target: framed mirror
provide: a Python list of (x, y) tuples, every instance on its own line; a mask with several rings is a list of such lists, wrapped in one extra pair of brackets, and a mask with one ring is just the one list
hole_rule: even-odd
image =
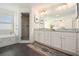
[(73, 24), (73, 19), (75, 23), (76, 21), (77, 13), (77, 4), (75, 3), (64, 3), (64, 4), (60, 6), (55, 6), (57, 7), (48, 9), (48, 13), (45, 15), (43, 15), (44, 25), (45, 27), (43, 28), (47, 28), (50, 29), (51, 25), (55, 26), (53, 27), (55, 30), (62, 29), (72, 29), (76, 27), (74, 26), (75, 24), (74, 22)]

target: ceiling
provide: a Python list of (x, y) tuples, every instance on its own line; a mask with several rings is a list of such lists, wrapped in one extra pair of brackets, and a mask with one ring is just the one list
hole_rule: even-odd
[(0, 6), (12, 6), (22, 8), (30, 8), (34, 6), (40, 5), (44, 6), (42, 5), (47, 5), (45, 6), (50, 5), (54, 6), (62, 3), (0, 3)]
[(22, 8), (20, 9), (24, 8), (28, 8), (30, 11), (31, 8), (35, 8), (32, 10), (38, 11), (36, 10), (45, 9), (48, 8), (46, 9), (53, 8), (51, 9), (58, 7), (56, 6), (60, 6), (65, 4), (67, 3), (0, 3), (0, 8), (4, 8), (14, 10), (18, 8)]

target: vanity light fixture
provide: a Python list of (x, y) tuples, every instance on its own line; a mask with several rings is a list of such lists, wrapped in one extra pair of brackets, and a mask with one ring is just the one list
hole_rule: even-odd
[(47, 10), (45, 9), (43, 9), (39, 11), (40, 16), (41, 15), (45, 15), (47, 12)]

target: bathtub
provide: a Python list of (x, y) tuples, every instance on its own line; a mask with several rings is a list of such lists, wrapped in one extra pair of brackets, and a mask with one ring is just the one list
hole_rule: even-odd
[(10, 45), (17, 43), (16, 40), (16, 35), (14, 34), (0, 34), (0, 47), (2, 47)]

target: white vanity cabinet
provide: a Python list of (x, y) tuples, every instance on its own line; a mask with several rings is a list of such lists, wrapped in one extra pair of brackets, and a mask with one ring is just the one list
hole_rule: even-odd
[(70, 52), (76, 53), (76, 33), (72, 32), (62, 32), (62, 49)]
[[(34, 33), (36, 33), (35, 36), (36, 38), (34, 39), (38, 42), (51, 47), (54, 48), (55, 48), (64, 52), (68, 52), (71, 54), (76, 54), (74, 55), (78, 54), (79, 56), (79, 33), (74, 32), (70, 32), (66, 31), (68, 32), (64, 31), (66, 32), (62, 31), (55, 31), (43, 30), (39, 30)], [(70, 52), (71, 52), (72, 53), (70, 53)]]
[(54, 45), (51, 47), (60, 48), (61, 50), (61, 33), (59, 32), (52, 32), (52, 41), (50, 42)]

